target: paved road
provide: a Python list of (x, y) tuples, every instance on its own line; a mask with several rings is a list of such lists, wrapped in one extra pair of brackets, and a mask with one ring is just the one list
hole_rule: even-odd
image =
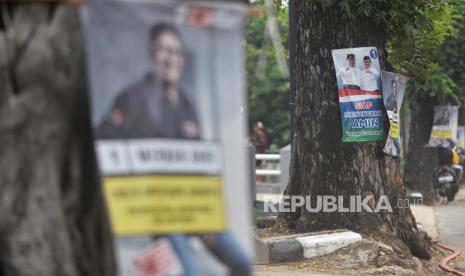
[[(445, 244), (457, 247), (462, 253), (463, 257), (465, 254), (465, 188), (462, 188), (456, 196), (456, 200), (446, 205), (441, 206), (435, 208), (436, 226), (437, 231), (438, 235), (438, 240), (442, 240)], [(460, 268), (465, 268), (465, 262), (463, 259), (459, 264)]]
[[(455, 247), (461, 251), (463, 256), (465, 256), (465, 188), (462, 188), (456, 196), (456, 200), (445, 205), (433, 207), (421, 205), (419, 206), (411, 206), (412, 211), (417, 221), (421, 223), (432, 238), (441, 241), (447, 245)], [(458, 268), (462, 268), (465, 269), (465, 259), (460, 260), (462, 261), (457, 262)]]

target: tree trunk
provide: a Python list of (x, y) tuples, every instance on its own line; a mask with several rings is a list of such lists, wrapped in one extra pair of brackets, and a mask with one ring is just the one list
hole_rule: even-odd
[(65, 3), (22, 4), (2, 3), (0, 7), (0, 88), (0, 183), (1, 187), (0, 210), (0, 244), (2, 249), (0, 253), (0, 275), (62, 276), (73, 275), (115, 275), (111, 236), (94, 156), (86, 89), (83, 46), (77, 8)]
[[(383, 154), (382, 150), (385, 141), (357, 143), (342, 143), (342, 134), (335, 72), (331, 55), (331, 49), (370, 46), (378, 47), (381, 66), (384, 67), (386, 59), (384, 48), (387, 35), (383, 26), (375, 24), (372, 18), (361, 17), (351, 20), (345, 18), (338, 7), (323, 8), (318, 1), (295, 1), (295, 17), (289, 20), (296, 20), (296, 44), (290, 46), (295, 47), (295, 73), (296, 93), (293, 126), (293, 144), (290, 171), (290, 182), (284, 195), (309, 195), (312, 202), (316, 202), (316, 196), (327, 195), (343, 196), (346, 201), (352, 196), (371, 196), (371, 206), (376, 205), (380, 195), (388, 195), (393, 212), (370, 213), (366, 212), (329, 212), (310, 213), (303, 207), (294, 212), (280, 214), (287, 222), (289, 227), (301, 232), (340, 228), (346, 228), (365, 233), (391, 234), (401, 238), (410, 248), (414, 255), (424, 258), (430, 257), (426, 244), (418, 232), (414, 218), (409, 207), (398, 209), (398, 203), (407, 197), (400, 175), (398, 160)], [(385, 126), (388, 120), (385, 115)]]
[(411, 116), (408, 146), (408, 151), (406, 157), (406, 163), (404, 171), (404, 178), (406, 186), (414, 190), (423, 194), (424, 203), (431, 204), (435, 202), (437, 195), (434, 188), (435, 174), (435, 170), (437, 167), (437, 150), (434, 148), (424, 146), (428, 144), (432, 127), (434, 112), (434, 99), (417, 96), (410, 100), (410, 112)]

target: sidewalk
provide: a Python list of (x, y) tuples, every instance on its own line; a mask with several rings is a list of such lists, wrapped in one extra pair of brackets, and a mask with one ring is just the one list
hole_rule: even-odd
[(302, 275), (323, 276), (332, 276), (338, 274), (329, 274), (318, 272), (313, 272), (309, 270), (309, 261), (303, 261), (305, 262), (283, 264), (277, 265), (256, 265), (255, 268), (254, 275), (259, 276), (292, 276), (296, 275), (298, 276)]
[(441, 241), (447, 245), (455, 247), (461, 251), (461, 257), (452, 263), (454, 265), (458, 268), (465, 269), (465, 216), (465, 190), (463, 187), (458, 193), (455, 200), (445, 205), (435, 206), (422, 206), (424, 205), (411, 206), (411, 209), (415, 217), (416, 221), (424, 226), (424, 230), (429, 234), (431, 238)]
[(434, 207), (430, 206), (420, 205), (410, 205), (413, 214), (417, 223), (421, 223), (423, 225), (424, 229), (432, 239), (436, 239), (438, 235), (436, 222), (436, 218), (435, 214)]
[[(336, 275), (386, 275), (390, 273), (396, 275), (419, 275), (417, 269), (421, 270), (421, 267), (427, 265), (433, 267), (438, 270), (432, 275), (440, 275), (442, 272), (437, 265), (440, 259), (434, 260), (431, 264), (423, 263), (415, 267), (415, 261), (412, 260), (410, 264), (406, 267), (390, 266), (383, 266), (376, 269), (367, 265), (379, 259), (378, 251), (386, 249), (363, 238), (363, 241), (339, 250), (321, 257), (317, 257), (291, 263), (269, 264), (268, 265), (262, 264), (254, 266), (256, 275), (276, 275), (280, 276), (303, 275), (315, 275), (319, 276)], [(458, 268), (465, 268), (465, 216), (465, 189), (461, 189), (457, 195), (456, 200), (445, 205), (437, 206), (413, 205), (410, 206), (417, 223), (421, 224), (423, 228), (429, 235), (433, 239), (442, 241), (448, 245), (456, 247), (462, 252), (462, 258), (450, 263), (451, 266)], [(257, 196), (258, 200), (270, 201), (276, 204), (279, 202), (280, 195), (273, 192), (274, 187), (262, 186)], [(294, 244), (278, 242), (272, 249), (282, 249), (295, 248)], [(359, 260), (356, 259), (365, 254), (366, 256)], [(290, 261), (287, 257), (280, 261)], [(307, 243), (301, 243), (303, 247)], [(372, 257), (371, 252), (376, 253)], [(292, 254), (286, 254), (290, 258)], [(399, 262), (405, 259), (401, 257)], [(302, 249), (300, 255), (304, 254)], [(383, 254), (391, 255), (389, 252)], [(272, 240), (268, 238), (268, 243)]]

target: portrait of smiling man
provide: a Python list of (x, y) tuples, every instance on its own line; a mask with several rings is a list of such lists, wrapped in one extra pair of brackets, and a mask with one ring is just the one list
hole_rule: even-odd
[(97, 131), (98, 138), (105, 139), (140, 138), (199, 139), (199, 125), (195, 109), (185, 92), (179, 87), (185, 63), (185, 54), (181, 36), (177, 29), (171, 25), (164, 23), (160, 23), (153, 26), (150, 31), (148, 56), (151, 62), (151, 68), (143, 78), (130, 85), (121, 92), (104, 118)]

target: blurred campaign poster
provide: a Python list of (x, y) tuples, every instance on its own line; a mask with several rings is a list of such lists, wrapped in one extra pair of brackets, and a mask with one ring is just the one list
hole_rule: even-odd
[(242, 4), (222, 2), (114, 0), (87, 0), (81, 14), (85, 31), (88, 57), (92, 118), (95, 140), (95, 147), (115, 243), (119, 275), (229, 275), (249, 275), (252, 249), (248, 232), (251, 219), (245, 132), (244, 95), (242, 47), (244, 19), (244, 8)]
[(353, 48), (332, 50), (332, 54), (337, 80), (343, 135), (343, 142), (351, 142), (378, 141), (384, 139), (383, 109), (380, 74), (380, 66), (378, 58), (378, 53), (376, 47), (364, 47), (360, 48)]
[(450, 145), (450, 141), (455, 141), (457, 136), (458, 120), (458, 106), (444, 105), (434, 106), (434, 114), (433, 125), (430, 139), (429, 143), (431, 146), (442, 147), (447, 147)]
[(383, 152), (389, 155), (396, 157), (400, 156), (401, 145), (400, 132), (400, 110), (402, 103), (408, 78), (399, 74), (390, 72), (382, 71), (382, 82), (383, 100), (388, 116), (390, 124), (389, 131), (386, 141), (385, 147), (383, 148)]
[(456, 146), (460, 148), (464, 148), (465, 146), (465, 126), (458, 126), (457, 131), (457, 133)]

